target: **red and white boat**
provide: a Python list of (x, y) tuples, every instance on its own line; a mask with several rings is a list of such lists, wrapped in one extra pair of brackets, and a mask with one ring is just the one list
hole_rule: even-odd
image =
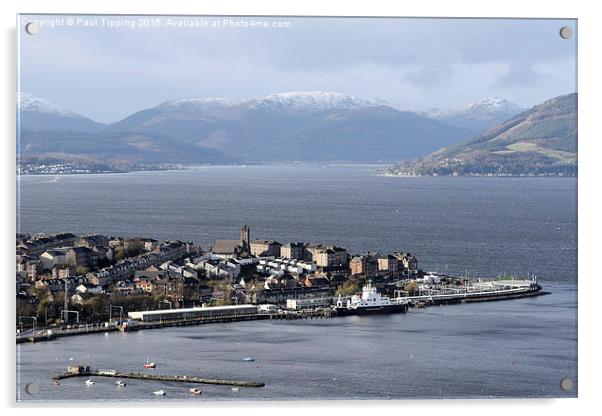
[(148, 357), (147, 355), (147, 359), (145, 365), (144, 363), (144, 368), (151, 369), (151, 368), (155, 368), (156, 366), (155, 362), (150, 362)]

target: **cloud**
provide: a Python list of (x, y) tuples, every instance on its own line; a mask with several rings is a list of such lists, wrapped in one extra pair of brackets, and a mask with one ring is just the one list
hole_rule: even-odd
[(523, 106), (530, 106), (546, 98), (568, 92), (576, 75), (574, 65), (576, 54), (576, 39), (565, 41), (558, 36), (558, 27), (562, 25), (574, 26), (575, 22), (554, 20), (345, 18), (274, 18), (270, 20), (290, 21), (290, 28), (281, 30), (154, 28), (120, 29), (64, 27), (44, 28), (39, 35), (22, 37), (19, 51), (21, 60), (20, 79), (22, 88), (98, 120), (114, 121), (131, 113), (177, 97), (204, 96), (249, 97), (291, 90), (335, 90), (367, 98), (381, 98), (401, 108), (447, 107), (461, 105), (486, 96), (501, 95)]
[(508, 71), (495, 82), (493, 86), (499, 88), (531, 88), (529, 89), (537, 88), (541, 86), (552, 79), (547, 75), (536, 70), (534, 64), (529, 62), (516, 62), (508, 66)]

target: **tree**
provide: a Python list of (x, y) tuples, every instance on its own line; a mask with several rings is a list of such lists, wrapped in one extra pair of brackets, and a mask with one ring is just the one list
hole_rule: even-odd
[(87, 300), (86, 300), (82, 306), (89, 308), (90, 312), (90, 318), (99, 318), (104, 316), (107, 314), (108, 302), (105, 296), (94, 296)]
[(124, 248), (121, 246), (115, 249), (114, 260), (117, 261), (122, 260), (126, 257)]
[(418, 286), (416, 282), (417, 281), (411, 280), (405, 284), (404, 289), (410, 295), (411, 295), (418, 291)]
[(353, 278), (338, 286), (336, 291), (336, 295), (346, 296), (350, 296), (360, 291), (364, 283), (364, 278), (359, 278), (353, 279)]
[(49, 312), (50, 312), (52, 316), (54, 311), (54, 304), (47, 299), (45, 298), (41, 300), (40, 300), (37, 306), (36, 311), (36, 315), (40, 323), (45, 323), (45, 319), (49, 316)]
[(82, 276), (87, 274), (89, 271), (89, 269), (87, 267), (83, 266), (78, 266), (75, 271), (76, 275)]

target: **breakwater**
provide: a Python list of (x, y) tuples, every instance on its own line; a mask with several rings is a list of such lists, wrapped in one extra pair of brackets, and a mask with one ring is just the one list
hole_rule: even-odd
[(266, 383), (255, 381), (247, 381), (207, 378), (184, 375), (167, 375), (149, 374), (129, 372), (121, 372), (114, 370), (91, 370), (86, 366), (83, 370), (79, 369), (75, 371), (69, 371), (65, 373), (54, 375), (53, 380), (57, 382), (63, 379), (77, 377), (107, 377), (125, 379), (133, 379), (153, 381), (176, 382), (204, 384), (223, 385), (242, 387), (263, 387)]

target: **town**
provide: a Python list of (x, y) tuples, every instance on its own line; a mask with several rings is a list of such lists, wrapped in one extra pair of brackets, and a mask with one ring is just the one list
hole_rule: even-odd
[(216, 240), (208, 252), (190, 242), (176, 241), (160, 242), (151, 238), (124, 238), (100, 235), (77, 236), (70, 233), (47, 235), (17, 235), (16, 248), (17, 316), (35, 316), (38, 322), (47, 324), (61, 321), (76, 313), (79, 321), (107, 321), (110, 304), (119, 305), (124, 310), (114, 309), (124, 314), (129, 311), (168, 308), (180, 308), (207, 305), (258, 304), (285, 304), (288, 299), (316, 298), (338, 295), (350, 295), (358, 291), (368, 278), (378, 282), (397, 282), (422, 276), (417, 258), (409, 253), (399, 252), (384, 255), (373, 253), (352, 256), (344, 248), (332, 245), (292, 242), (282, 244), (276, 241), (251, 239), (249, 227), (245, 225), (238, 240)]
[(350, 254), (345, 248), (334, 245), (299, 242), (282, 243), (265, 239), (251, 239), (250, 227), (243, 225), (238, 239), (216, 240), (207, 252), (191, 241), (159, 241), (147, 237), (125, 238), (101, 235), (78, 236), (70, 233), (27, 235), (16, 235), (16, 261), (17, 301), (16, 320), (18, 335), (37, 328), (69, 329), (112, 322), (123, 324), (127, 317), (143, 321), (215, 318), (219, 316), (259, 319), (258, 311), (325, 311), (329, 317), (336, 302), (341, 316), (350, 308), (342, 308), (342, 297), (359, 302), (362, 298), (383, 303), (398, 311), (406, 311), (409, 304), (413, 306), (518, 297), (538, 294), (540, 289), (535, 280), (471, 282), (468, 277), (454, 277), (436, 273), (426, 273), (419, 268), (418, 258), (407, 252)]

